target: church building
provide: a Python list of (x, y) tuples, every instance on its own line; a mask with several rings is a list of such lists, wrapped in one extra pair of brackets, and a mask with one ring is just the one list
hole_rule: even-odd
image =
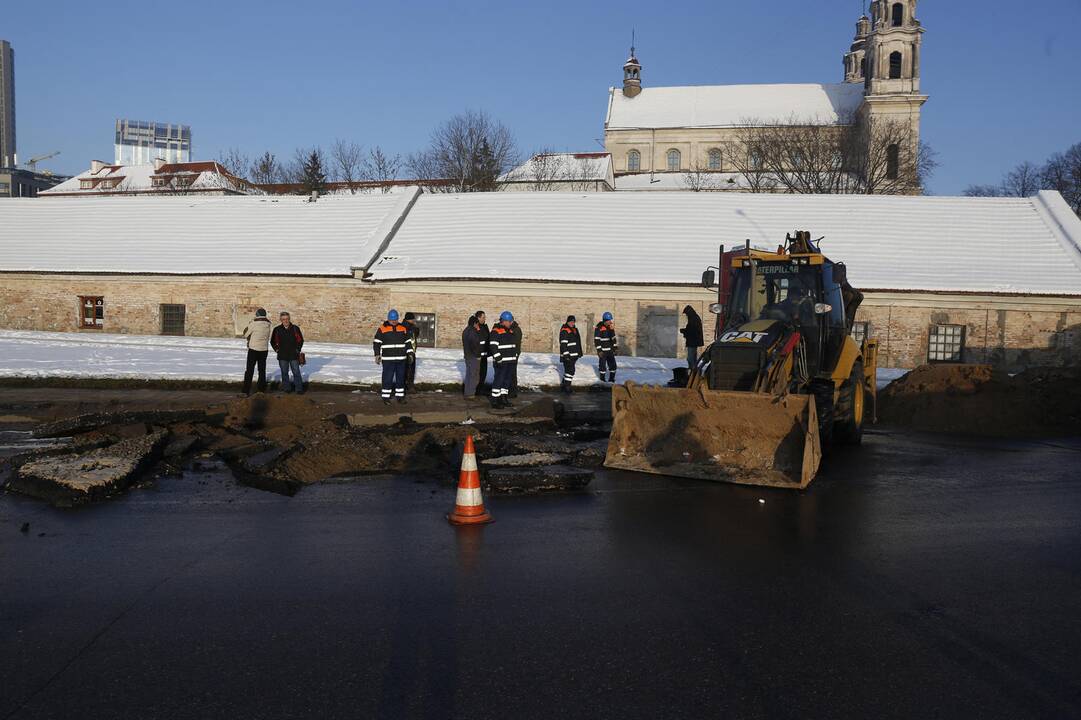
[[(748, 168), (756, 167), (755, 151), (747, 147), (748, 130), (783, 127), (830, 126), (840, 129), (859, 123), (871, 127), (902, 128), (883, 148), (883, 172), (897, 177), (918, 156), (921, 107), (928, 98), (920, 92), (920, 50), (924, 29), (916, 16), (916, 0), (873, 0), (870, 17), (864, 15), (857, 21), (855, 39), (843, 58), (843, 82), (832, 84), (779, 84), (653, 87), (643, 82), (643, 68), (633, 49), (623, 68), (623, 88), (610, 88), (605, 125), (605, 148), (612, 158), (617, 190), (676, 190), (699, 189), (759, 191), (767, 188), (747, 186)], [(710, 178), (709, 188), (691, 187), (690, 176)], [(908, 192), (919, 193), (917, 185)]]

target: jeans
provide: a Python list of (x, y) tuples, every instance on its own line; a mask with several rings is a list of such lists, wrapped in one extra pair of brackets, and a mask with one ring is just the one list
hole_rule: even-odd
[(614, 353), (609, 352), (598, 355), (598, 368), (601, 381), (615, 383), (617, 365)]
[(463, 391), (464, 396), (468, 398), (476, 395), (478, 391), (478, 387), (480, 380), (480, 368), (481, 358), (464, 356), (465, 372)]
[(250, 394), (252, 381), (255, 369), (258, 368), (258, 392), (265, 392), (266, 388), (266, 363), (268, 355), (268, 351), (257, 351), (249, 348), (247, 352), (246, 367), (244, 376), (243, 389), (243, 394)]
[(406, 372), (407, 360), (384, 360), (382, 363), (382, 386), (381, 395), (384, 400), (388, 400), (392, 397), (405, 398), (405, 392)]
[(688, 368), (693, 371), (697, 364), (699, 348), (692, 346), (687, 346), (687, 356)]
[[(282, 360), (278, 360), (282, 380), (281, 387), (284, 392), (291, 392), (295, 391), (300, 393), (304, 392), (304, 387), (300, 367), (299, 360)], [(289, 373), (292, 372), (292, 382), (289, 381)]]

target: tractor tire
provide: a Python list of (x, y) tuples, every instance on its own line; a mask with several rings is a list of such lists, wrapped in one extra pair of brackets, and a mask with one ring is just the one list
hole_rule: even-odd
[(867, 390), (865, 384), (863, 363), (858, 359), (854, 364), (849, 378), (841, 387), (835, 410), (834, 440), (840, 444), (855, 445), (861, 444), (864, 424), (868, 408), (867, 402), (871, 395)]
[(815, 399), (816, 412), (818, 420), (820, 444), (824, 447), (830, 445), (833, 441), (835, 420), (834, 401), (834, 387), (832, 382), (824, 382), (816, 381), (811, 383), (811, 390)]

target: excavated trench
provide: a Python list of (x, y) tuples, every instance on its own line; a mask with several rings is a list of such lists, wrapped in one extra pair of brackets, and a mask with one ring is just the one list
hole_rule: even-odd
[(224, 403), (173, 411), (144, 410), (86, 413), (38, 424), (32, 431), (33, 447), (6, 458), (6, 488), (65, 508), (111, 497), (137, 484), (179, 474), (186, 467), (216, 459), (225, 463), (239, 482), (259, 489), (292, 496), (311, 483), (346, 478), (362, 481), (365, 476), (380, 475), (423, 476), (449, 486), (457, 482), (465, 437), (473, 436), (486, 489), (495, 492), (532, 492), (577, 490), (587, 486), (604, 457), (609, 429), (601, 413), (569, 413), (563, 404), (540, 394), (531, 402), (522, 397), (515, 411), (497, 415), (474, 407), (472, 414), (439, 408), (398, 415), (387, 411), (349, 413), (304, 397), (261, 394)]

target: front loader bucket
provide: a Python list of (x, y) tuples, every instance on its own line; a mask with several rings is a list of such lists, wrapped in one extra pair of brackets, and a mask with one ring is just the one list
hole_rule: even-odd
[(612, 389), (613, 425), (605, 462), (605, 467), (674, 476), (745, 484), (804, 489), (816, 475), (821, 457), (818, 424), (813, 395), (790, 395), (779, 397), (760, 393), (653, 387), (628, 383)]

